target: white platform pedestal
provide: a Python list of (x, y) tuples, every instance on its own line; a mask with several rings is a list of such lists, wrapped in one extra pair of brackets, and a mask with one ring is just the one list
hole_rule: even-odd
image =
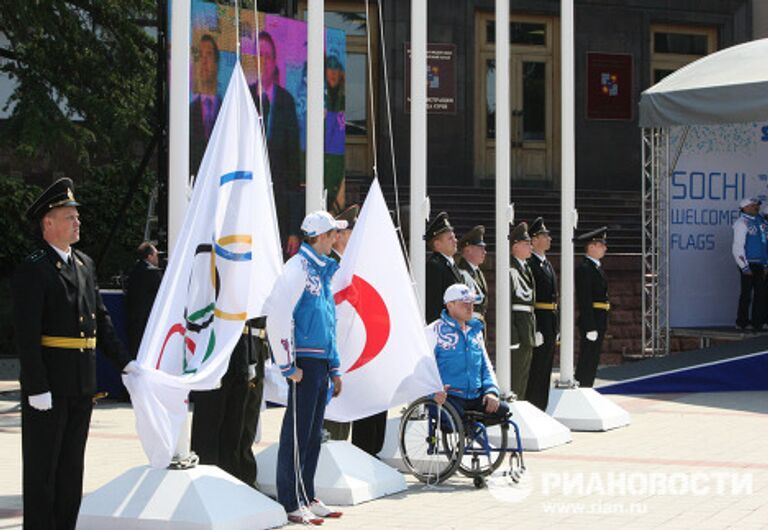
[(591, 388), (552, 388), (547, 413), (574, 431), (605, 431), (629, 425), (631, 421), (628, 413), (609, 399)]
[[(527, 401), (514, 401), (509, 404), (513, 419), (520, 429), (521, 440), (524, 451), (540, 451), (572, 442), (572, 437), (570, 429)], [(488, 429), (490, 442), (498, 445), (500, 437), (500, 426), (495, 426)], [(510, 429), (508, 446), (514, 446), (514, 433)]]
[[(347, 442), (329, 441), (322, 444), (315, 480), (315, 494), (328, 505), (349, 506), (406, 490), (407, 486), (404, 476), (394, 469)], [(274, 444), (256, 455), (258, 470), (258, 485), (260, 490), (270, 495), (276, 496), (276, 468), (278, 449), (278, 444)]]
[(146, 466), (132, 468), (83, 499), (77, 523), (77, 530), (219, 530), (262, 529), (279, 527), (287, 523), (287, 517), (282, 506), (215, 466), (200, 465), (187, 470), (156, 469)]
[(377, 455), (381, 461), (394, 468), (406, 474), (408, 471), (403, 462), (399, 446), (400, 427), (401, 417), (388, 417), (385, 434), (385, 440), (382, 449)]

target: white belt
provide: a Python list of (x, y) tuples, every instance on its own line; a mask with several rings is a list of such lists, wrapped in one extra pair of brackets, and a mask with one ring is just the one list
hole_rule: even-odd
[(534, 310), (533, 306), (520, 304), (512, 304), (512, 311), (518, 311), (532, 313)]

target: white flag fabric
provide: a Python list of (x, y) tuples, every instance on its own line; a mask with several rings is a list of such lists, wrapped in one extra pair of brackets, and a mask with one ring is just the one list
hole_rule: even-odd
[(241, 67), (236, 64), (197, 177), (188, 209), (148, 322), (138, 355), (139, 371), (122, 377), (131, 395), (139, 438), (152, 466), (165, 467), (171, 462), (186, 413), (189, 390), (209, 390), (217, 387), (227, 368), (230, 355), (242, 333), (245, 320), (261, 315), (262, 306), (282, 268), (274, 201), (265, 144), (257, 113)]
[(337, 421), (349, 421), (369, 416), (442, 389), (441, 380), (433, 352), (428, 345), (424, 331), (424, 317), (418, 305), (404, 257), (378, 181), (374, 179), (333, 282), (337, 315), (337, 344), (340, 354), (343, 388), (341, 394), (330, 402), (326, 410), (326, 418)]

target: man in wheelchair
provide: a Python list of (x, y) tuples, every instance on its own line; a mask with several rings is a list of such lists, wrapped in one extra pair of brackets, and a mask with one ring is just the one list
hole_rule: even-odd
[(434, 350), (438, 368), (444, 385), (444, 391), (435, 394), (434, 399), (441, 405), (447, 401), (455, 408), (461, 418), (466, 419), (468, 412), (479, 413), (481, 421), (487, 425), (502, 424), (506, 427), (506, 420), (509, 416), (509, 408), (506, 402), (500, 401), (497, 381), (485, 347), (483, 332), (483, 324), (477, 319), (472, 317), (473, 305), (481, 301), (481, 295), (476, 294), (471, 288), (463, 284), (453, 284), (446, 289), (443, 299), (445, 306), (440, 318), (429, 324), (425, 330), (429, 344)]

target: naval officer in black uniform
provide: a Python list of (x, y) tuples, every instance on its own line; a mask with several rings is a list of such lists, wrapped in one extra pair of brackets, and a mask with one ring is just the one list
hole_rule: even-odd
[(479, 319), (485, 327), (488, 304), (488, 291), (486, 279), (480, 266), (484, 263), (487, 253), (484, 239), (485, 228), (482, 224), (473, 228), (463, 235), (458, 244), (458, 249), (461, 256), (456, 262), (464, 278), (464, 283), (471, 287), (474, 291), (482, 296), (482, 300), (474, 305), (473, 317)]
[(454, 260), (457, 249), (457, 240), (453, 228), (450, 224), (446, 212), (439, 212), (426, 228), (425, 239), (429, 248), (432, 252), (426, 262), (426, 279), (425, 312), (426, 322), (430, 323), (438, 319), (444, 307), (443, 302), (443, 296), (446, 289), (453, 284), (466, 282)]
[(607, 227), (603, 227), (577, 237), (574, 241), (584, 245), (585, 255), (584, 261), (575, 270), (576, 300), (579, 311), (579, 324), (581, 340), (581, 347), (576, 369), (575, 376), (581, 387), (589, 387), (593, 386), (602, 346), (607, 327), (608, 315), (610, 308), (607, 278), (602, 268), (601, 261), (607, 250)]
[(96, 345), (119, 368), (129, 373), (135, 369), (135, 361), (130, 362), (125, 348), (118, 340), (98, 289), (94, 264), (88, 256), (72, 247), (80, 238), (80, 224), (72, 180), (64, 178), (54, 183), (28, 208), (26, 215), (31, 222), (39, 224), (42, 239), (40, 248), (27, 257), (17, 270), (13, 283), (15, 339), (21, 366), (24, 530), (58, 530), (75, 528), (81, 500), (85, 449), (93, 403), (92, 399), (97, 390), (96, 371)]
[(543, 411), (547, 409), (555, 348), (559, 326), (557, 307), (557, 277), (553, 267), (545, 253), (551, 249), (552, 238), (542, 218), (538, 216), (529, 227), (529, 234), (531, 238), (532, 256), (527, 260), (535, 280), (536, 301), (534, 305), (536, 326), (535, 342), (536, 346), (533, 350), (526, 397), (528, 401)]

